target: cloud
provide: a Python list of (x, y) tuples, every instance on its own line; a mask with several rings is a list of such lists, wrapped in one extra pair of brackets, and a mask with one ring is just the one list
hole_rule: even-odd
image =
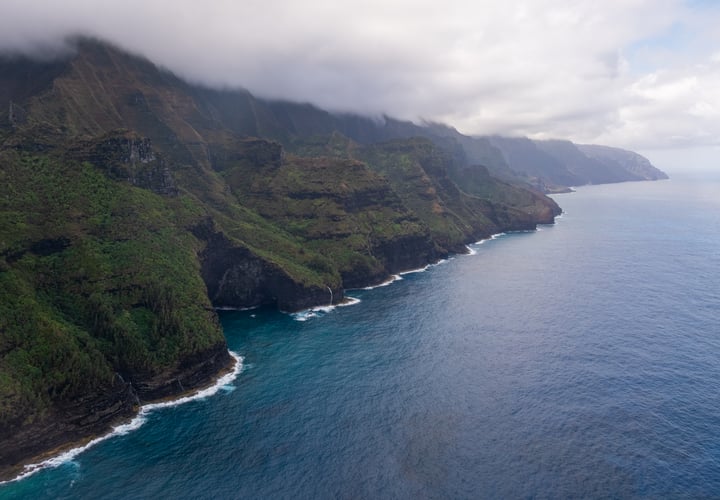
[(625, 96), (616, 126), (605, 133), (601, 140), (608, 142), (626, 142), (641, 148), (675, 148), (697, 146), (720, 145), (720, 94), (717, 90), (720, 86), (720, 62), (715, 62), (711, 56), (706, 63), (654, 72), (640, 78), (624, 90)]
[[(173, 0), (67, 0), (51, 2), (40, 0), (4, 0), (0, 29), (0, 48), (26, 52), (54, 46), (66, 35), (77, 33), (94, 35), (141, 54), (191, 80), (214, 86), (241, 86), (260, 96), (312, 102), (324, 108), (373, 115), (385, 113), (407, 119), (445, 121), (468, 133), (497, 133), (569, 138), (585, 142), (605, 139), (615, 144), (653, 146), (668, 140), (690, 144), (717, 141), (718, 104), (707, 84), (717, 86), (717, 44), (701, 45), (712, 38), (719, 17), (715, 9), (686, 6), (681, 0), (609, 0), (605, 1), (517, 0), (445, 0), (367, 0), (362, 2), (343, 0), (242, 0)], [(704, 56), (703, 67), (697, 59), (698, 47), (715, 47)], [(682, 50), (673, 45), (686, 34)], [(673, 67), (661, 66), (671, 60)]]

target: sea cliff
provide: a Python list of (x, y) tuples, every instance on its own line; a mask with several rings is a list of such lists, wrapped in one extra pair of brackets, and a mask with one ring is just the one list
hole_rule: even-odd
[(464, 138), (437, 126), (422, 127), (389, 119), (382, 125), (360, 117), (335, 116), (312, 107), (258, 100), (244, 91), (216, 91), (191, 85), (145, 60), (95, 40), (77, 39), (75, 53), (58, 61), (34, 61), (17, 57), (0, 59), (0, 105), (9, 111), (0, 117), (0, 478), (7, 478), (32, 459), (107, 431), (114, 424), (133, 415), (141, 404), (180, 395), (210, 383), (231, 364), (215, 308), (275, 307), (288, 312), (342, 301), (346, 289), (378, 284), (396, 273), (418, 268), (465, 249), (465, 245), (502, 231), (527, 230), (552, 222), (561, 209), (532, 184), (515, 175), (497, 177), (492, 167), (476, 163), (472, 158), (503, 159), (487, 140)]

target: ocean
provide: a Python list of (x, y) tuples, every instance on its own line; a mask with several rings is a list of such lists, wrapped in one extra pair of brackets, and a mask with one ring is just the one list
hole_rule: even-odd
[(357, 301), (353, 305), (290, 315), (267, 309), (221, 313), (228, 344), (242, 359), (238, 376), (222, 381), (214, 393), (183, 404), (151, 408), (128, 431), (105, 440), (57, 465), (0, 487), (0, 498), (540, 498), (720, 497), (720, 178), (707, 180), (679, 173), (668, 181), (589, 186), (554, 197), (566, 212), (556, 223), (533, 232), (504, 234), (470, 247), (472, 251), (400, 278), (387, 286), (349, 292)]

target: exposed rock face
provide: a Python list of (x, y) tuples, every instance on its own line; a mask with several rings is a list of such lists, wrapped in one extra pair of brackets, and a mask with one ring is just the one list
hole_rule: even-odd
[(111, 178), (125, 181), (135, 186), (150, 190), (156, 193), (169, 196), (177, 195), (178, 191), (170, 169), (161, 155), (154, 151), (151, 140), (130, 132), (120, 131), (111, 133), (97, 140), (80, 142), (77, 146), (70, 149), (68, 156), (74, 160), (87, 161), (104, 170)]
[(27, 112), (20, 106), (10, 101), (9, 105), (8, 114), (8, 121), (11, 126), (15, 127), (24, 124), (27, 120)]
[[(407, 235), (397, 238), (391, 238), (378, 242), (373, 248), (373, 254), (377, 256), (384, 264), (386, 269), (391, 273), (395, 273), (420, 268), (439, 259), (447, 256), (447, 253), (438, 252), (431, 239), (426, 235)], [(345, 285), (349, 287), (353, 285)]]
[(228, 368), (233, 361), (223, 341), (208, 349), (182, 358), (173, 369), (156, 374), (150, 373), (129, 374), (125, 377), (130, 380), (133, 391), (140, 403), (144, 403), (175, 396), (179, 394), (211, 383), (219, 373)]
[(224, 170), (230, 166), (238, 163), (246, 165), (257, 166), (263, 166), (267, 168), (279, 168), (281, 165), (285, 156), (282, 146), (278, 143), (262, 139), (254, 138), (245, 138), (233, 141), (225, 147), (214, 146), (211, 150), (210, 155), (211, 164), (215, 170)]
[[(235, 246), (220, 233), (210, 238), (206, 249), (200, 256), (202, 264), (202, 275), (208, 286), (208, 293), (215, 307), (245, 308), (274, 303), (280, 310), (294, 311), (320, 304), (327, 301), (329, 294), (327, 290), (308, 288), (293, 280), (280, 268), (252, 254), (248, 249)], [(342, 290), (332, 292), (337, 300), (342, 298)]]
[[(231, 240), (216, 228), (212, 220), (207, 219), (192, 230), (195, 236), (206, 242), (206, 246), (199, 256), (201, 263), (201, 273), (208, 289), (208, 294), (214, 306), (222, 308), (246, 308), (272, 304), (284, 311), (295, 311), (330, 302), (331, 294), (327, 287), (315, 286), (307, 286), (293, 279), (280, 267), (254, 254), (248, 249)], [(333, 302), (340, 302), (343, 298), (343, 288), (331, 287)]]
[(111, 384), (100, 388), (77, 399), (69, 400), (48, 414), (36, 417), (31, 424), (19, 421), (0, 427), (0, 479), (6, 479), (19, 472), (23, 463), (30, 457), (40, 457), (49, 452), (56, 452), (69, 444), (92, 438), (107, 432), (112, 426), (130, 418), (136, 413), (139, 405), (190, 391), (212, 383), (219, 373), (229, 368), (234, 361), (230, 356), (223, 341), (207, 350), (181, 360), (172, 372), (152, 375), (116, 375)]
[(106, 432), (112, 425), (134, 416), (138, 403), (138, 399), (131, 385), (117, 376), (114, 383), (99, 390), (85, 395), (82, 399), (71, 401), (47, 415), (38, 417), (29, 425), (19, 421), (4, 426), (0, 431), (0, 480), (7, 479), (20, 472), (25, 461), (61, 449), (71, 443), (91, 438)]

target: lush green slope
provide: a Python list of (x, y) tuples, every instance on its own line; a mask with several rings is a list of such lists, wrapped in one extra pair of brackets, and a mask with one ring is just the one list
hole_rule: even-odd
[[(61, 442), (97, 432), (118, 418), (128, 415), (136, 402), (178, 393), (178, 384), (188, 388), (207, 382), (229, 362), (222, 335), (198, 271), (197, 253), (201, 243), (184, 229), (202, 212), (188, 197), (167, 198), (141, 188), (111, 180), (93, 165), (52, 155), (3, 150), (0, 154), (0, 396), (0, 465), (7, 466), (22, 457)], [(93, 394), (95, 420), (84, 420), (89, 410), (82, 400)], [(44, 429), (43, 434), (24, 440), (29, 429)], [(207, 356), (205, 361), (183, 365), (184, 360)], [(109, 402), (101, 398), (109, 394), (120, 394)]]
[(538, 193), (497, 180), (481, 167), (470, 168), (454, 137), (414, 138), (417, 126), (387, 119), (382, 129), (359, 117), (335, 117), (313, 107), (258, 101), (245, 92), (218, 92), (194, 87), (148, 62), (96, 41), (79, 40), (76, 53), (64, 61), (40, 62), (18, 59), (0, 61), (0, 135), (0, 476), (36, 454), (106, 430), (111, 423), (131, 415), (139, 403), (173, 395), (209, 382), (230, 362), (214, 308), (273, 305), (283, 310), (296, 310), (343, 299), (343, 289), (377, 283), (396, 272), (422, 266), (497, 231), (532, 228), (560, 213), (556, 204)]
[(430, 139), (418, 137), (406, 139), (398, 139), (366, 145), (359, 144), (336, 132), (329, 135), (293, 139), (291, 146), (296, 153), (306, 156), (324, 156), (360, 160), (385, 178), (404, 203), (428, 228), (441, 253), (464, 251), (465, 244), (502, 230), (534, 228), (536, 223), (551, 223), (560, 210), (556, 204), (540, 193), (530, 188), (521, 188), (491, 176), (488, 170), (478, 165), (471, 166), (457, 160), (454, 152), (441, 149)]

